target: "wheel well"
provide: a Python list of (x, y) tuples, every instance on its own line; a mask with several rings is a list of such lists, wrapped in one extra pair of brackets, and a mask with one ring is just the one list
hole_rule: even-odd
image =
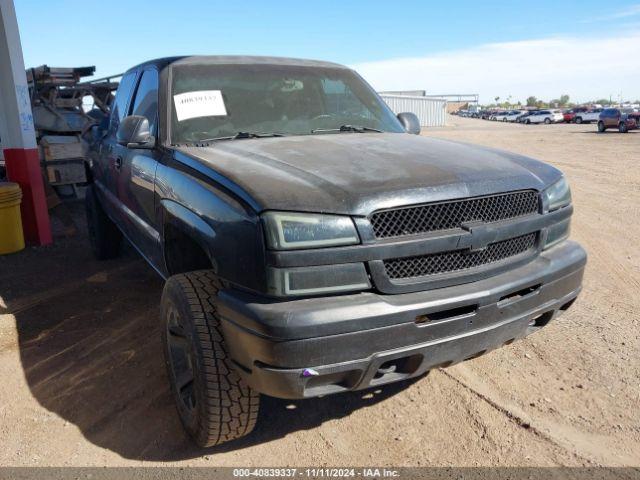
[(171, 225), (166, 225), (164, 231), (164, 254), (166, 266), (169, 274), (170, 275), (198, 270), (211, 269), (213, 265), (209, 257), (202, 247), (192, 238), (181, 230)]

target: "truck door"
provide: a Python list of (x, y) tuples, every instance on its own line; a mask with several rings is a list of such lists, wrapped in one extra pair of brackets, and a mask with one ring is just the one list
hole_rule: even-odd
[[(161, 253), (160, 236), (155, 214), (155, 201), (154, 184), (157, 165), (161, 152), (157, 149), (142, 149), (122, 147), (120, 160), (120, 167), (116, 175), (117, 189), (117, 195), (125, 212), (125, 232), (132, 242), (152, 264), (159, 265)], [(149, 122), (152, 135), (158, 139), (158, 98), (159, 76), (156, 67), (148, 67), (140, 75), (129, 110), (129, 114), (144, 116)]]
[(121, 80), (113, 103), (109, 125), (106, 135), (100, 144), (96, 163), (92, 169), (97, 193), (101, 199), (101, 204), (111, 218), (122, 228), (123, 214), (117, 198), (118, 159), (122, 157), (127, 148), (116, 144), (116, 133), (122, 119), (127, 115), (130, 102), (136, 83), (138, 72), (132, 71), (125, 74)]

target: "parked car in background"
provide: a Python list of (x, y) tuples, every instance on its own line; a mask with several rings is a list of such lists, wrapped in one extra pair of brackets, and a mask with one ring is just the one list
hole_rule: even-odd
[(496, 112), (492, 117), (491, 120), (498, 121), (506, 121), (505, 118), (510, 112), (511, 111), (498, 111), (500, 112)]
[(565, 122), (567, 123), (571, 123), (575, 117), (575, 111), (572, 109), (568, 109), (563, 112), (563, 117)]
[(619, 132), (627, 134), (628, 130), (638, 128), (638, 121), (636, 115), (634, 115), (635, 111), (632, 109), (606, 108), (600, 113), (598, 123), (598, 131), (603, 132), (610, 128), (617, 128)]
[(517, 119), (526, 111), (520, 110), (512, 110), (505, 115), (504, 120), (504, 121), (513, 122), (517, 121)]
[(524, 123), (529, 124), (536, 124), (543, 123), (547, 124), (561, 122), (565, 121), (563, 115), (560, 110), (540, 110), (529, 114), (526, 118)]
[(589, 108), (585, 107), (577, 107), (567, 110), (563, 113), (564, 121), (568, 123), (570, 123), (574, 122), (576, 115), (580, 113), (587, 112)]
[(515, 118), (523, 113), (523, 111), (517, 110), (507, 110), (498, 112), (492, 116), (492, 120), (505, 122), (510, 121), (515, 121)]
[(526, 123), (526, 119), (531, 115), (537, 112), (537, 110), (528, 110), (530, 111), (525, 111), (520, 115), (516, 117), (516, 122), (521, 123)]
[(576, 109), (568, 109), (563, 112), (563, 117), (565, 122), (568, 123), (572, 123), (575, 118), (576, 113)]
[(593, 109), (580, 112), (576, 113), (574, 119), (574, 123), (580, 124), (585, 123), (589, 123), (598, 121), (600, 117), (600, 113), (605, 109), (602, 108), (597, 108)]

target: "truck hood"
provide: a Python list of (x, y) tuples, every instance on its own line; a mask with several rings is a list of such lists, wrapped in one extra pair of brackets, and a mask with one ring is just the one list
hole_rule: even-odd
[(546, 164), (522, 156), (487, 148), (449, 141), (400, 133), (340, 133), (328, 134), (220, 141), (206, 147), (175, 147), (175, 159), (186, 163), (217, 181), (224, 179), (225, 185), (258, 210), (285, 210), (360, 215), (365, 216), (378, 209), (525, 189), (541, 190), (562, 176), (558, 170)]

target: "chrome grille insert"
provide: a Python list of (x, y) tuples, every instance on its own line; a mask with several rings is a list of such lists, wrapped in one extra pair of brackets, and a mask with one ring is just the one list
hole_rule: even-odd
[(520, 191), (482, 197), (477, 197), (451, 201), (427, 204), (375, 212), (371, 215), (370, 219), (375, 238), (385, 238), (419, 234), (434, 231), (451, 229), (460, 227), (461, 223), (474, 221), (493, 222), (501, 221), (537, 213), (539, 209), (538, 192), (531, 190)]
[(457, 250), (419, 256), (384, 260), (385, 271), (390, 279), (403, 279), (430, 276), (445, 273), (458, 272), (493, 263), (534, 251), (536, 246), (537, 232), (532, 233), (493, 243), (489, 244), (485, 249), (477, 251), (463, 250)]

